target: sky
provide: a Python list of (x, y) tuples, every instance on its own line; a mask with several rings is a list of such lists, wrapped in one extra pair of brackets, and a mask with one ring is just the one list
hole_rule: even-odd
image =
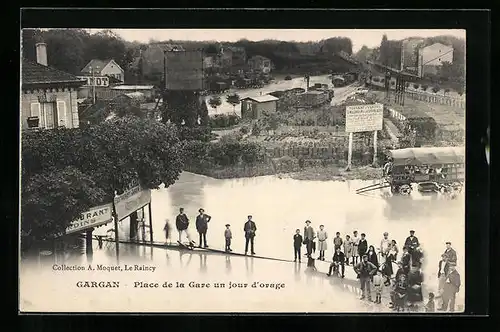
[[(267, 39), (273, 39), (285, 41), (297, 41), (301, 42), (310, 41), (317, 41), (324, 39), (335, 37), (347, 37), (351, 39), (353, 44), (353, 52), (357, 51), (364, 45), (371, 48), (379, 46), (384, 32), (390, 40), (400, 40), (409, 37), (430, 37), (440, 35), (450, 35), (465, 39), (465, 30), (456, 30), (403, 29), (374, 30), (370, 29), (351, 29), (347, 30), (331, 29), (211, 29), (111, 29), (124, 39), (130, 41), (149, 42), (151, 39), (161, 41), (170, 39), (175, 40), (192, 40), (203, 41), (216, 40), (222, 42), (233, 42), (244, 38), (253, 41), (257, 41)], [(90, 29), (94, 32), (102, 29)]]

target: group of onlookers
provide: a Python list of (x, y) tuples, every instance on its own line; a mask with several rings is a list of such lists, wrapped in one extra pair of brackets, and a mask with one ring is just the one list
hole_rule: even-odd
[[(389, 287), (391, 301), (390, 306), (396, 310), (417, 309), (417, 304), (423, 301), (422, 291), (423, 275), (421, 269), (423, 254), (419, 241), (414, 230), (410, 230), (410, 234), (405, 240), (400, 259), (398, 262), (399, 249), (396, 241), (389, 238), (389, 234), (385, 231), (379, 246), (368, 245), (365, 232), (360, 234), (355, 230), (351, 236), (347, 234), (343, 239), (337, 231), (333, 241), (334, 254), (327, 275), (331, 276), (334, 271), (343, 279), (345, 274), (345, 265), (352, 265), (360, 282), (362, 293), (362, 299), (372, 300), (372, 285), (375, 292), (375, 303), (381, 303), (381, 298), (384, 287)], [(456, 294), (460, 288), (460, 276), (456, 269), (457, 255), (450, 242), (446, 242), (446, 249), (439, 264), (438, 279), (438, 294), (429, 293), (429, 300), (425, 307), (426, 311), (431, 312), (435, 310), (434, 299), (442, 299), (442, 305), (437, 309), (454, 311)], [(319, 251), (318, 260), (325, 261), (325, 253), (328, 248), (328, 234), (324, 226), (320, 224), (318, 232), (314, 230), (310, 220), (306, 220), (302, 236), (299, 228), (293, 236), (294, 256), (294, 262), (301, 262), (301, 246), (306, 245), (306, 255), (309, 261), (314, 261), (312, 254)], [(196, 228), (199, 235), (198, 247), (208, 248), (206, 234), (211, 217), (205, 213), (204, 209), (200, 208), (199, 214), (196, 218)], [(181, 207), (179, 212), (176, 218), (176, 225), (179, 235), (178, 243), (182, 244), (182, 233), (186, 234), (188, 245), (192, 249), (195, 245), (188, 232), (189, 220)], [(245, 238), (245, 254), (247, 254), (250, 245), (251, 254), (254, 255), (254, 239), (257, 228), (250, 214), (243, 226)], [(232, 231), (227, 223), (224, 235), (226, 252), (231, 252)], [(165, 230), (168, 239), (170, 226), (167, 219)], [(393, 264), (397, 264), (398, 268), (394, 277)]]
[[(401, 255), (398, 261), (399, 249), (396, 241), (389, 238), (389, 234), (385, 232), (379, 246), (368, 245), (365, 232), (358, 237), (358, 231), (354, 231), (352, 237), (348, 234), (343, 239), (338, 231), (333, 239), (334, 253), (327, 275), (330, 276), (335, 272), (343, 279), (345, 274), (345, 265), (352, 265), (360, 282), (362, 293), (362, 299), (372, 300), (372, 286), (375, 293), (375, 303), (381, 303), (381, 297), (384, 286), (390, 288), (390, 307), (396, 310), (418, 310), (418, 304), (424, 301), (422, 292), (423, 274), (421, 270), (423, 252), (418, 239), (415, 235), (415, 231), (411, 230), (409, 235), (405, 240)], [(460, 276), (455, 268), (457, 259), (455, 250), (451, 246), (451, 242), (446, 242), (447, 248), (443, 255), (440, 263), (438, 276), (439, 280), (438, 295), (429, 292), (429, 301), (425, 307), (425, 311), (434, 311), (434, 299), (441, 298), (443, 303), (438, 310), (448, 310), (453, 311), (455, 306), (455, 297), (460, 288)], [(319, 251), (317, 259), (324, 262), (328, 236), (323, 224), (316, 233), (311, 225), (311, 221), (307, 220), (302, 237), (298, 228), (294, 237), (295, 262), (301, 260), (301, 246), (306, 245), (306, 256), (310, 259), (315, 249)], [(397, 264), (398, 267), (394, 276), (393, 264)], [(316, 248), (315, 239), (318, 244)]]

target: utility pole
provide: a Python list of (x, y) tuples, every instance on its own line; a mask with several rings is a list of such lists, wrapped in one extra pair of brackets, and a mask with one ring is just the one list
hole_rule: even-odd
[(390, 72), (388, 71), (387, 70), (385, 77), (385, 84), (386, 94), (385, 98), (388, 99), (389, 99), (390, 82), (391, 76)]

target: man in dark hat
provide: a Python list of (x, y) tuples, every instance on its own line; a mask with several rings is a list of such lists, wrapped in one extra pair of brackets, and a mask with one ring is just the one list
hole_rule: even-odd
[(245, 240), (245, 255), (247, 254), (248, 250), (248, 245), (250, 241), (251, 249), (251, 254), (253, 255), (255, 254), (254, 249), (254, 240), (256, 229), (256, 225), (254, 221), (252, 220), (252, 216), (248, 215), (246, 223), (244, 224)]
[(446, 244), (446, 249), (443, 254), (445, 257), (444, 262), (445, 260), (444, 273), (448, 275), (449, 265), (451, 263), (457, 264), (457, 254), (455, 250), (451, 247), (451, 242), (447, 241), (449, 242), (444, 243)]
[(415, 231), (414, 230), (410, 230), (410, 236), (406, 238), (404, 245), (405, 246), (408, 248), (408, 251), (412, 258), (415, 264), (418, 258), (414, 257), (414, 252), (417, 247), (419, 247), (419, 242), (418, 238), (414, 235), (415, 233)]
[(313, 228), (311, 226), (311, 221), (307, 220), (305, 221), (306, 225), (304, 228), (304, 244), (306, 245), (307, 251), (307, 257), (311, 257), (312, 251), (312, 245), (315, 237)]
[(443, 302), (442, 307), (437, 310), (446, 311), (449, 305), (449, 311), (453, 313), (455, 306), (455, 302), (456, 294), (460, 291), (461, 281), (460, 275), (456, 269), (456, 263), (449, 263), (449, 272), (445, 280), (442, 298)]
[(368, 261), (368, 255), (364, 254), (362, 257), (362, 261), (354, 266), (354, 270), (357, 274), (360, 280), (360, 284), (362, 292), (362, 296), (361, 299), (365, 299), (367, 296), (371, 302), (371, 287), (370, 289), (371, 277), (376, 273), (377, 269), (375, 265)]
[(199, 234), (199, 246), (201, 249), (202, 245), (202, 239), (205, 248), (209, 248), (208, 247), (206, 239), (206, 235), (208, 228), (208, 222), (210, 222), (212, 216), (206, 215), (204, 209), (202, 208), (199, 209), (199, 214), (196, 219), (196, 228)]
[(403, 269), (405, 274), (408, 275), (410, 268), (411, 260), (411, 256), (408, 250), (408, 248), (409, 247), (405, 246), (403, 248), (403, 254), (401, 258), (401, 261)]

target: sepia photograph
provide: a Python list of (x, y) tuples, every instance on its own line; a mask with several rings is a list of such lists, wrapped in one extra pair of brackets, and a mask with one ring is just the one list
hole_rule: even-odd
[(222, 313), (460, 313), (465, 312), (465, 254), (466, 30), (448, 29), (179, 29), (25, 28), (21, 29), (20, 124), (19, 310), (23, 313), (51, 312)]

